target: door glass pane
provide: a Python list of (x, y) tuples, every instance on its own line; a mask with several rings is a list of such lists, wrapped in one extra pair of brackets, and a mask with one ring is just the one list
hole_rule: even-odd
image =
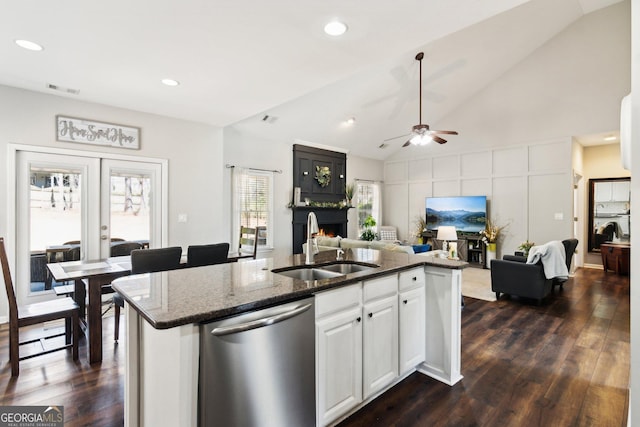
[(110, 178), (110, 211), (111, 241), (116, 242), (122, 240), (140, 242), (146, 247), (150, 241), (151, 223), (151, 178), (147, 175), (143, 175), (112, 171)]
[(59, 169), (31, 166), (30, 171), (29, 200), (30, 222), (29, 226), (30, 238), (30, 262), (31, 292), (50, 290), (54, 286), (62, 285), (52, 280), (46, 268), (46, 263), (55, 262), (77, 260), (81, 258), (80, 242), (82, 230), (82, 175), (80, 171), (69, 169)]

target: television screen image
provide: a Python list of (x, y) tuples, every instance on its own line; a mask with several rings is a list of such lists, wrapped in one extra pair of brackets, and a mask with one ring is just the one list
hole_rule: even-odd
[(459, 196), (457, 197), (432, 197), (426, 198), (426, 222), (428, 230), (436, 230), (441, 226), (455, 226), (458, 232), (478, 233), (485, 228), (486, 218), (486, 196)]

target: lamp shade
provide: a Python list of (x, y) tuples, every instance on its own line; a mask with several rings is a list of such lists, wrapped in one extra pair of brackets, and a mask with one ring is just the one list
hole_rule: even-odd
[(440, 226), (438, 229), (436, 240), (450, 241), (456, 241), (457, 239), (457, 235), (456, 228), (453, 226)]

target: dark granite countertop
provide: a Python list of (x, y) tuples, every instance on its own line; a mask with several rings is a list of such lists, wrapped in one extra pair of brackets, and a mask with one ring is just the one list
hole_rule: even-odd
[[(380, 267), (329, 279), (305, 281), (270, 272), (271, 269), (304, 265), (304, 255), (280, 255), (276, 250), (267, 258), (201, 267), (187, 268), (163, 272), (128, 276), (115, 280), (112, 285), (136, 311), (156, 329), (165, 329), (195, 323), (211, 321), (253, 310), (302, 298), (318, 292), (419, 266), (428, 265), (451, 269), (461, 269), (467, 266), (466, 262), (441, 259), (420, 255), (412, 255), (401, 252), (360, 249), (348, 249), (343, 256), (344, 260), (378, 265)], [(315, 267), (336, 262), (336, 251), (323, 251), (315, 256)]]

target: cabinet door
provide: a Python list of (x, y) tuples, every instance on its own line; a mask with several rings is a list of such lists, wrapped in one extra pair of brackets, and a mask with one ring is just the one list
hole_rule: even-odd
[(362, 401), (362, 326), (361, 307), (359, 306), (335, 313), (316, 322), (317, 355), (316, 359), (317, 402), (318, 426), (326, 425), (348, 411)]
[(594, 200), (597, 202), (606, 202), (611, 201), (612, 197), (612, 182), (598, 182), (594, 189)]
[(629, 201), (630, 197), (629, 191), (630, 191), (630, 181), (626, 181), (622, 182), (612, 182), (612, 201), (621, 202), (625, 202)]
[(398, 376), (398, 303), (397, 294), (386, 298), (365, 304), (364, 309), (363, 372), (363, 394), (365, 398), (380, 390)]
[(414, 368), (425, 360), (425, 290), (423, 285), (422, 287), (401, 293), (399, 296), (399, 349), (400, 373), (402, 374), (407, 372)]

